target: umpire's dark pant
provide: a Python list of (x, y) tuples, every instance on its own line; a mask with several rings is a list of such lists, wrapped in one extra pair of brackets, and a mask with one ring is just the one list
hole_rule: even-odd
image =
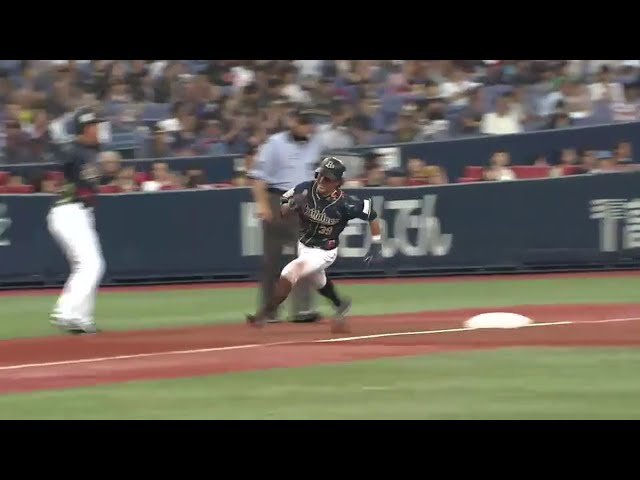
[[(299, 234), (299, 221), (297, 216), (281, 217), (280, 210), (280, 203), (281, 193), (273, 191), (268, 192), (269, 203), (272, 213), (272, 222), (263, 222), (264, 263), (261, 282), (262, 290), (262, 301), (263, 305), (272, 294), (283, 267), (296, 257), (297, 246)], [(290, 312), (292, 319), (311, 313), (313, 305), (312, 292), (307, 282), (301, 280), (295, 286), (290, 297), (291, 301), (291, 308)], [(278, 312), (269, 312), (270, 316), (275, 318)], [(287, 253), (283, 255), (283, 248), (287, 247)]]

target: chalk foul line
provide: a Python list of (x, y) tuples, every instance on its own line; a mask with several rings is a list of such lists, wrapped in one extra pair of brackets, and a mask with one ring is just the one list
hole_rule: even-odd
[[(313, 341), (316, 343), (325, 343), (344, 342), (368, 339), (390, 337), (418, 335), (425, 335), (443, 333), (448, 333), (483, 330), (502, 330), (503, 329), (466, 327), (458, 328), (420, 331), (406, 332), (395, 332), (362, 336), (347, 337), (343, 337)], [(548, 322), (534, 323), (513, 329), (504, 329), (504, 330), (515, 330), (522, 328), (531, 328), (548, 326), (567, 325), (592, 324), (597, 323), (612, 323), (621, 322), (640, 321), (640, 317), (630, 317), (628, 318), (620, 318), (599, 320), (577, 321), (566, 321)]]
[[(41, 368), (113, 361), (145, 358), (218, 352), (266, 347), (273, 347), (285, 345), (298, 345), (328, 343), (347, 342), (377, 338), (422, 335), (428, 335), (483, 330), (503, 330), (465, 327), (455, 328), (406, 332), (394, 332), (359, 336), (312, 340), (297, 340), (255, 344), (248, 344), (219, 347), (144, 353), (80, 359), (51, 362), (34, 363), (0, 366), (0, 372), (33, 368)], [(619, 318), (598, 320), (545, 322), (529, 324), (515, 329), (504, 329), (507, 330), (564, 325), (596, 324), (640, 321), (640, 317), (630, 317), (626, 318)]]

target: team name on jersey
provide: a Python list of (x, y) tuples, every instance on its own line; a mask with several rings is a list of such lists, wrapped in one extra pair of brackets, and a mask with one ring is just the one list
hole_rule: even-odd
[(328, 216), (322, 211), (314, 208), (310, 208), (308, 204), (305, 207), (304, 214), (306, 217), (317, 223), (325, 225), (333, 225), (337, 224), (340, 220), (340, 218), (332, 218)]

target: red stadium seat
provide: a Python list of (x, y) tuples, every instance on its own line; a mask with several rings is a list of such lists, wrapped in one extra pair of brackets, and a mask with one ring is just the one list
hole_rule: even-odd
[(544, 178), (549, 176), (550, 171), (551, 167), (547, 166), (527, 165), (515, 165), (511, 167), (517, 178), (521, 179)]
[(146, 181), (150, 180), (150, 175), (146, 172), (136, 172), (134, 175), (134, 181), (139, 184), (141, 184)]
[(7, 187), (3, 185), (0, 185), (0, 194), (5, 193), (7, 193)]
[(10, 175), (9, 172), (4, 171), (0, 171), (0, 185), (2, 185), (6, 184), (7, 180), (8, 180)]
[(476, 182), (480, 180), (481, 179), (476, 178), (466, 177), (459, 177), (458, 179), (458, 183), (467, 183)]
[(427, 179), (421, 178), (408, 178), (407, 181), (407, 186), (417, 186), (428, 185), (428, 183)]
[(48, 180), (53, 180), (57, 182), (61, 182), (64, 178), (64, 176), (63, 172), (57, 171), (46, 171), (44, 177)]
[(484, 167), (480, 166), (466, 166), (464, 170), (464, 177), (468, 178), (481, 179), (483, 170)]
[(33, 185), (14, 185), (10, 186), (6, 186), (6, 193), (21, 194), (25, 194), (34, 193), (35, 190)]
[(563, 167), (563, 175), (572, 175), (580, 173), (580, 166), (576, 165), (568, 165)]
[(99, 187), (99, 192), (105, 194), (110, 194), (122, 192), (119, 186), (113, 185), (104, 185)]

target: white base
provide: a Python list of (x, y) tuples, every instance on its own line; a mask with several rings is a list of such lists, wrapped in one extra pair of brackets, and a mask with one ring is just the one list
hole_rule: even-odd
[(477, 315), (465, 321), (463, 325), (467, 328), (519, 328), (534, 323), (533, 320), (525, 316), (513, 313), (499, 312), (491, 312)]

